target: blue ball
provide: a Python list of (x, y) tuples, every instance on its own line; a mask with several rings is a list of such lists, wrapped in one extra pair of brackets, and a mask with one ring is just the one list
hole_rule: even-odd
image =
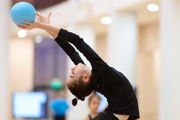
[(33, 22), (35, 21), (36, 15), (36, 11), (35, 9), (30, 3), (26, 2), (19, 2), (15, 4), (11, 9), (10, 13), (12, 21), (17, 25), (21, 25), (19, 24), (21, 23), (25, 24), (24, 20), (25, 22), (25, 20), (32, 23)]

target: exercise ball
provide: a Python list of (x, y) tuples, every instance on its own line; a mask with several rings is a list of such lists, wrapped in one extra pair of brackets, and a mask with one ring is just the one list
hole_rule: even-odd
[(51, 81), (50, 84), (51, 89), (56, 90), (61, 90), (63, 87), (63, 85), (61, 81), (57, 79), (58, 80), (55, 79)]
[(30, 3), (26, 2), (19, 2), (15, 4), (11, 9), (10, 13), (12, 21), (17, 25), (21, 25), (19, 24), (21, 23), (25, 24), (24, 20), (25, 22), (25, 20), (32, 23), (33, 22), (35, 21), (36, 15), (36, 11), (35, 9)]

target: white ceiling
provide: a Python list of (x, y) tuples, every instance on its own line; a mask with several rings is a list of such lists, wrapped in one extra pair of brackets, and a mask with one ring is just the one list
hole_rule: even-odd
[[(139, 26), (144, 26), (142, 25), (150, 24), (154, 22), (158, 22), (159, 20), (159, 12), (151, 12), (147, 10), (147, 5), (151, 3), (155, 3), (155, 4), (159, 5), (159, 0), (150, 0), (146, 2), (142, 4), (141, 4), (131, 7), (124, 9), (123, 12), (134, 12), (137, 16), (137, 21)], [(107, 29), (107, 25), (103, 25), (100, 21), (100, 19), (105, 15), (101, 15), (99, 16), (88, 18), (87, 19), (80, 22), (78, 23), (81, 24), (91, 24), (94, 28), (97, 34), (102, 34), (106, 33)], [(29, 34), (33, 36), (39, 32), (38, 30), (34, 32), (29, 32)], [(38, 34), (45, 35), (47, 34), (45, 32), (41, 32)], [(16, 26), (16, 30), (13, 31), (17, 31), (18, 30)], [(121, 9), (120, 13), (122, 11)]]
[[(154, 22), (158, 22), (159, 20), (159, 11), (157, 12), (152, 12), (148, 11), (147, 6), (148, 4), (153, 3), (159, 5), (159, 0), (150, 0), (150, 2), (148, 2), (138, 5), (128, 8), (129, 9), (124, 9), (123, 12), (134, 12), (137, 16), (137, 21), (139, 26), (144, 26), (142, 25), (150, 24)], [(94, 29), (95, 29), (97, 34), (102, 34), (106, 32), (106, 29), (107, 25), (103, 25), (100, 21), (100, 19), (105, 15), (100, 15), (102, 16), (92, 17), (94, 18), (89, 18), (86, 20), (80, 22), (79, 24), (89, 24), (93, 25)]]

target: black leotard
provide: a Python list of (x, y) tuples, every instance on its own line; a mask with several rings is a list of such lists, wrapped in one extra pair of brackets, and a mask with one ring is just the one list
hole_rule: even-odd
[(92, 68), (92, 75), (91, 84), (95, 87), (97, 91), (104, 95), (107, 99), (108, 103), (108, 107), (106, 111), (116, 114), (128, 115), (130, 116), (128, 120), (132, 120), (140, 118), (139, 117), (139, 111), (137, 99), (134, 91), (132, 86), (128, 80), (122, 73), (111, 67), (99, 57), (95, 51), (88, 45), (84, 42), (84, 40), (77, 35), (68, 31), (61, 29), (59, 33), (57, 38), (55, 40), (62, 48), (67, 54), (75, 64), (82, 63), (84, 63), (82, 59), (80, 57), (78, 53), (69, 43), (69, 42), (73, 44), (87, 59), (91, 64)]
[(89, 120), (93, 120), (93, 119), (90, 114), (89, 116), (88, 114)]

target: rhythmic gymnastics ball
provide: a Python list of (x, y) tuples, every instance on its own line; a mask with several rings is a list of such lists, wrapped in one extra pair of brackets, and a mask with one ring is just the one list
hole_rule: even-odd
[(16, 25), (20, 25), (20, 23), (21, 23), (25, 24), (24, 20), (25, 22), (25, 20), (32, 23), (33, 22), (35, 21), (36, 15), (36, 11), (34, 7), (30, 3), (26, 2), (20, 2), (16, 3), (11, 9), (10, 14), (12, 20)]

